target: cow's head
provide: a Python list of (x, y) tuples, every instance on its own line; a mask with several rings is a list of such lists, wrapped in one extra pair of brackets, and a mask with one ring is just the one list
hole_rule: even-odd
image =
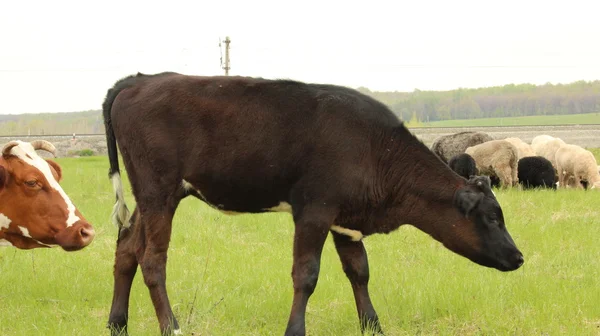
[(55, 148), (50, 142), (39, 140), (30, 143), (18, 141), (11, 141), (2, 148), (2, 156), (0, 160), (0, 245), (11, 245), (21, 249), (29, 249), (43, 247), (59, 246), (68, 251), (78, 250), (90, 244), (94, 237), (95, 233), (93, 228), (75, 207), (58, 182), (62, 179), (62, 172), (60, 166), (54, 161), (41, 158), (35, 150), (45, 150), (55, 155)]
[(502, 271), (509, 271), (517, 269), (523, 264), (523, 255), (516, 246), (511, 236), (506, 229), (502, 210), (490, 186), (490, 181), (488, 177), (476, 176), (469, 179), (465, 185), (456, 191), (454, 202), (455, 208), (458, 212), (459, 219), (452, 223), (451, 227), (453, 231), (447, 240), (443, 242), (448, 248), (483, 266), (492, 267)]

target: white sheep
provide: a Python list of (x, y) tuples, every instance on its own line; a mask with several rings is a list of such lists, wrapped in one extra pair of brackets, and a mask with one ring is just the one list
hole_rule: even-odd
[[(570, 144), (566, 144), (560, 146), (555, 155), (559, 179), (559, 185), (566, 187), (571, 186), (582, 189), (583, 187), (581, 183), (582, 180), (587, 181), (589, 186), (592, 188), (600, 188), (600, 173), (598, 170), (598, 165), (594, 156), (591, 152), (579, 146)], [(573, 183), (569, 181), (573, 179)]]
[(518, 180), (517, 176), (518, 172), (517, 168), (518, 160), (517, 148), (509, 142), (504, 140), (492, 140), (481, 144), (469, 147), (464, 152), (472, 156), (476, 163), (477, 168), (480, 174), (491, 176), (497, 176), (500, 181), (500, 186), (503, 188), (511, 187), (517, 184)]
[(532, 140), (531, 144), (532, 146), (545, 142), (555, 139), (555, 137), (548, 135), (539, 135), (535, 137)]
[(518, 160), (519, 160), (524, 157), (535, 156), (536, 156), (536, 152), (533, 150), (532, 146), (517, 137), (509, 137), (504, 139), (504, 140), (509, 142), (514, 145), (517, 150)]
[(556, 152), (560, 146), (566, 144), (562, 139), (553, 137), (546, 135), (541, 135), (534, 138), (531, 146), (537, 156), (541, 156), (549, 160), (558, 173), (555, 157)]

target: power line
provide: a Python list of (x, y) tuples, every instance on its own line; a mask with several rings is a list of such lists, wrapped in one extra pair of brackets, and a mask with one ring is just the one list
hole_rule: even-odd
[[(452, 69), (476, 68), (487, 69), (554, 69), (563, 68), (567, 69), (582, 68), (600, 68), (600, 65), (440, 65), (396, 64), (382, 64), (377, 65), (382, 67), (391, 68), (424, 69), (439, 69), (443, 68)], [(66, 68), (31, 68), (25, 69), (21, 68), (11, 69), (0, 69), (0, 72), (7, 73), (30, 72), (91, 72), (117, 70), (126, 70), (131, 67), (125, 66), (106, 66), (108, 67), (84, 68), (86, 67)], [(225, 71), (226, 76), (231, 68), (229, 52), (226, 48), (225, 64), (223, 64), (223, 57), (221, 57), (221, 68)], [(273, 59), (257, 59), (254, 63), (265, 63), (272, 64)], [(340, 67), (354, 67), (358, 64), (352, 64), (348, 63)]]
[[(223, 65), (223, 58), (222, 51), (221, 54), (221, 66), (225, 71), (225, 75), (228, 76), (229, 74), (230, 66), (230, 62), (229, 49), (230, 49), (229, 45), (231, 41), (228, 35), (225, 39), (224, 41), (225, 43), (225, 65)], [(219, 46), (220, 52), (221, 50), (221, 41), (219, 41)]]

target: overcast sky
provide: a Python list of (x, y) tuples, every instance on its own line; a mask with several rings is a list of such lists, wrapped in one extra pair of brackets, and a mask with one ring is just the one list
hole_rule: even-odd
[(596, 1), (540, 1), (536, 0), (506, 1), (374, 1), (329, 1), (325, 0), (281, 1), (161, 1), (159, 6), (145, 1), (89, 1), (3, 1), (0, 7), (0, 114), (36, 112), (68, 112), (100, 108), (107, 89), (119, 78), (137, 72), (175, 71), (187, 74), (221, 75), (219, 39), (231, 38), (231, 75), (259, 76), (267, 78), (282, 78), (391, 91), (435, 90), (502, 85), (510, 83), (567, 83), (578, 80), (600, 80), (600, 3)]

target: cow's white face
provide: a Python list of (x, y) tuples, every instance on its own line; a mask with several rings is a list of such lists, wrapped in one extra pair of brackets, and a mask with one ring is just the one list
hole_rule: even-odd
[(42, 173), (49, 184), (50, 187), (57, 191), (64, 201), (67, 207), (68, 215), (66, 222), (66, 226), (69, 227), (81, 219), (74, 213), (76, 209), (68, 196), (64, 191), (58, 182), (57, 179), (52, 172), (48, 162), (39, 156), (31, 144), (26, 142), (18, 141), (19, 145), (12, 148), (11, 153), (38, 170)]
[[(2, 231), (4, 229), (8, 229), (11, 222), (11, 220), (7, 217), (4, 214), (0, 213), (0, 231)], [(12, 246), (12, 244), (8, 241), (5, 239), (0, 239), (0, 246)]]
[[(56, 162), (41, 158), (32, 144), (20, 141), (12, 141), (2, 149), (2, 157), (0, 157), (0, 246), (14, 246), (21, 249), (28, 249), (43, 247), (59, 246), (68, 251), (78, 250), (86, 246), (92, 241), (95, 234), (93, 228), (81, 215), (62, 188), (59, 183), (62, 177), (62, 170)], [(49, 148), (54, 149), (52, 145), (48, 143)]]

